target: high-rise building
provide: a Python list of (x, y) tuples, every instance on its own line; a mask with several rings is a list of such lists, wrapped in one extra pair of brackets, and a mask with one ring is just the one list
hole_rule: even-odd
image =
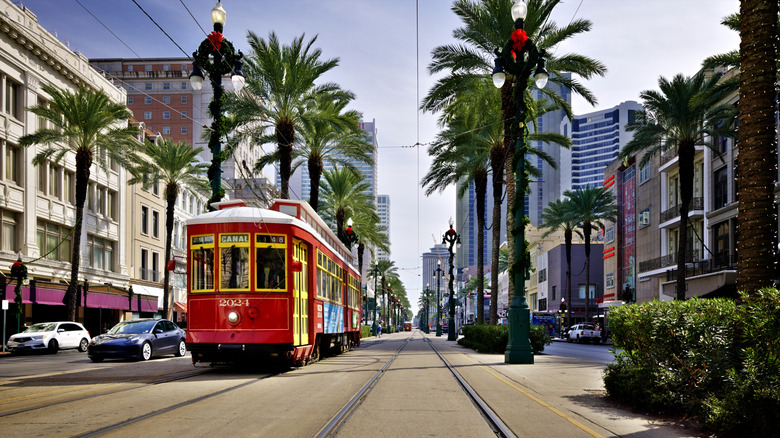
[(633, 114), (642, 109), (641, 105), (634, 101), (625, 101), (614, 107), (578, 116), (571, 120), (565, 119), (561, 124), (562, 132), (573, 140), (571, 149), (561, 153), (567, 158), (560, 161), (561, 187), (565, 190), (570, 189), (575, 190), (589, 186), (600, 187), (604, 179), (604, 171), (609, 164), (616, 159), (623, 146), (633, 138), (633, 134), (625, 129), (626, 124), (633, 119)]
[[(380, 226), (384, 227), (384, 231), (389, 243), (390, 240), (390, 199), (389, 195), (377, 195), (377, 213), (380, 219)], [(378, 248), (377, 253), (377, 259), (389, 259), (390, 251), (386, 252)]]

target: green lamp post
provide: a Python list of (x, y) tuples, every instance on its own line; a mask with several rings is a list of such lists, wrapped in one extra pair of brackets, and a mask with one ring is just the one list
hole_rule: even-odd
[(222, 188), (221, 165), (224, 157), (222, 152), (221, 137), (227, 134), (222, 109), (224, 89), (222, 85), (222, 76), (232, 72), (233, 89), (237, 92), (243, 88), (244, 78), (241, 71), (243, 54), (239, 51), (236, 53), (232, 43), (223, 37), (222, 33), (227, 14), (219, 1), (216, 5), (211, 12), (211, 17), (214, 29), (200, 45), (197, 51), (193, 53), (193, 70), (190, 76), (190, 80), (193, 90), (198, 91), (202, 88), (204, 77), (204, 71), (209, 77), (213, 91), (213, 97), (209, 107), (213, 119), (208, 147), (212, 154), (212, 162), (208, 170), (208, 176), (212, 192), (208, 205), (209, 210), (215, 210), (211, 203), (219, 202), (225, 194)]
[(380, 271), (377, 263), (374, 267), (372, 273), (374, 277), (374, 302), (373, 309), (372, 328), (372, 332), (375, 336), (377, 332), (376, 316), (377, 317), (376, 313), (377, 303), (377, 281)]
[(440, 286), (441, 274), (444, 272), (441, 268), (441, 262), (437, 260), (437, 267), (435, 271), (436, 272), (437, 284), (436, 307), (436, 336), (438, 337), (442, 336), (441, 315), (441, 299)]
[(502, 88), (506, 77), (505, 72), (513, 75), (515, 80), (514, 95), (516, 106), (515, 118), (518, 130), (514, 152), (513, 163), (516, 185), (516, 201), (512, 207), (515, 218), (515, 227), (513, 231), (515, 253), (511, 271), (514, 276), (515, 293), (510, 305), (508, 323), (509, 331), (507, 348), (505, 352), (505, 363), (518, 364), (534, 364), (534, 358), (530, 340), (530, 314), (525, 295), (525, 281), (528, 277), (529, 263), (524, 232), (524, 199), (528, 183), (528, 176), (525, 170), (525, 155), (528, 149), (524, 141), (524, 123), (526, 112), (524, 97), (530, 75), (534, 74), (536, 85), (540, 90), (546, 85), (548, 78), (544, 60), (545, 52), (537, 48), (523, 29), (524, 22), (527, 12), (527, 5), (522, 0), (516, 0), (511, 8), (512, 17), (515, 22), (515, 29), (502, 50), (496, 49), (495, 68), (493, 72), (493, 83), (498, 88)]
[(450, 227), (448, 231), (444, 233), (442, 243), (448, 245), (449, 257), (449, 280), (448, 284), (449, 292), (449, 305), (448, 328), (448, 341), (456, 341), (458, 336), (455, 327), (455, 314), (454, 281), (454, 252), (453, 247), (456, 243), (459, 248), (461, 244), (459, 234), (456, 233), (454, 229), (454, 222), (452, 218), (450, 218), (449, 225)]

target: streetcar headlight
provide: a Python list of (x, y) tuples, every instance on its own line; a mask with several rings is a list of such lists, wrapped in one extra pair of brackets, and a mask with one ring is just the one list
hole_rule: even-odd
[(237, 312), (233, 311), (231, 311), (228, 315), (228, 321), (231, 323), (237, 323), (239, 319), (239, 316)]

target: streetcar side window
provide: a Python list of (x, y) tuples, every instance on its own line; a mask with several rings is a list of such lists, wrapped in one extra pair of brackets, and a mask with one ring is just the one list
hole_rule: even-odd
[(214, 235), (191, 236), (190, 248), (192, 264), (191, 269), (191, 291), (214, 291)]
[(219, 270), (220, 276), (220, 290), (249, 290), (249, 234), (220, 234), (220, 266)]
[(256, 243), (255, 257), (256, 269), (256, 289), (261, 290), (284, 291), (287, 289), (286, 280), (287, 271), (286, 266), (286, 251), (285, 236), (273, 235), (264, 235), (258, 234), (255, 239)]

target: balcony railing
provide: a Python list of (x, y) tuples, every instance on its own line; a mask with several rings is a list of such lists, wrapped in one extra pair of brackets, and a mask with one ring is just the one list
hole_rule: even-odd
[[(679, 208), (680, 210), (680, 204), (679, 204), (662, 212), (660, 216), (660, 220), (662, 223), (672, 219), (680, 215)], [(689, 211), (698, 210), (703, 210), (704, 206), (704, 199), (701, 197), (695, 197), (691, 199)]]
[[(737, 257), (735, 253), (731, 255), (719, 255), (712, 259), (703, 260), (692, 263), (686, 263), (686, 277), (690, 277), (727, 270), (736, 270)], [(677, 269), (666, 271), (666, 277), (667, 281), (674, 281), (677, 277)]]
[[(671, 266), (676, 266), (677, 262), (677, 252), (654, 259), (640, 262), (639, 265), (639, 272), (644, 272)], [(701, 257), (699, 251), (688, 251), (686, 254), (686, 263), (692, 263), (695, 261), (699, 261)]]

